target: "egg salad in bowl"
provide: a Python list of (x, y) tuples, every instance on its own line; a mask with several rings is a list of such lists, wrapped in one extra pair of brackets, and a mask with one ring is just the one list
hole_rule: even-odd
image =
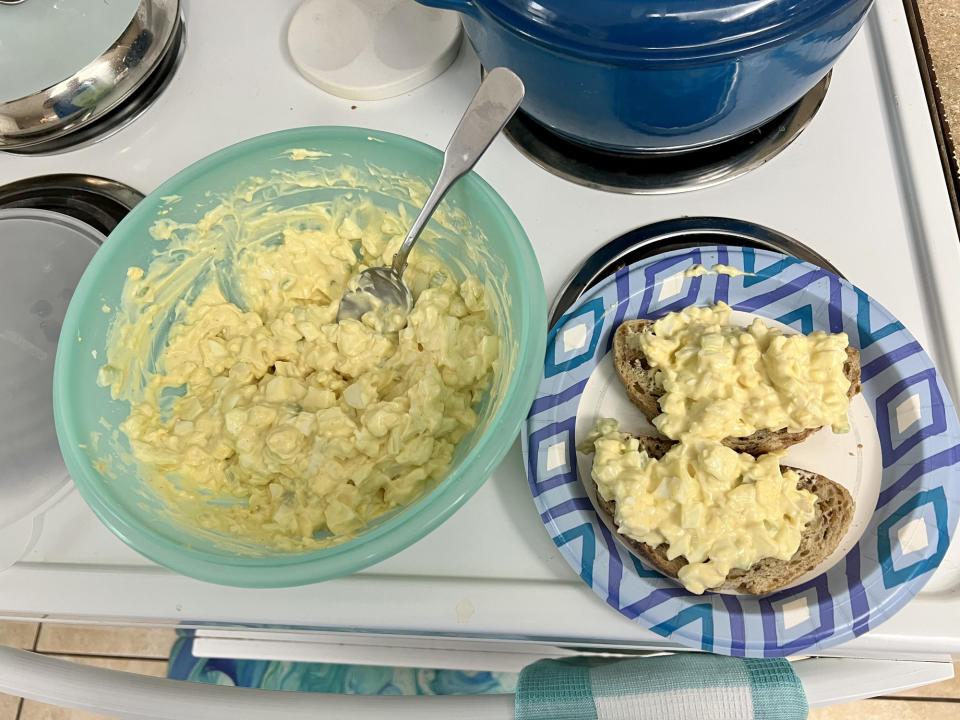
[(70, 469), (85, 499), (110, 528), (141, 553), (186, 574), (228, 584), (265, 586), (299, 584), (344, 574), (394, 553), (435, 527), (480, 486), (512, 443), (536, 387), (531, 378), (545, 345), (545, 298), (535, 258), (523, 231), (499, 197), (474, 174), (458, 183), (413, 252), (405, 278), (416, 300), (405, 328), (389, 332), (370, 319), (336, 321), (339, 300), (350, 278), (367, 267), (389, 264), (439, 167), (439, 152), (402, 137), (347, 128), (315, 128), (264, 136), (220, 152), (185, 170), (149, 197), (118, 227), (82, 278), (67, 316), (57, 364), (55, 400), (59, 437)]

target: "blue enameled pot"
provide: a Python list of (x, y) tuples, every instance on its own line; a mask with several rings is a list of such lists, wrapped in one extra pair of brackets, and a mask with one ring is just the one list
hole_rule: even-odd
[(485, 67), (507, 66), (522, 76), (527, 94), (521, 109), (548, 128), (580, 143), (616, 151), (639, 152), (681, 151), (711, 145), (747, 132), (787, 109), (824, 77), (861, 27), (873, 0), (420, 0), (423, 4), (460, 11), (468, 37)]

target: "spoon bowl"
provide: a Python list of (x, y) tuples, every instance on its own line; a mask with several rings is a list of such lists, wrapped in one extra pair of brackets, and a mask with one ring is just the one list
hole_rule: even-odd
[(391, 267), (373, 267), (365, 270), (351, 279), (341, 300), (337, 317), (338, 321), (364, 318), (377, 329), (383, 332), (398, 331), (406, 325), (409, 313), (412, 309), (414, 300), (411, 292), (397, 272)]
[(524, 95), (524, 85), (517, 75), (506, 68), (500, 67), (492, 70), (486, 75), (448, 143), (439, 176), (429, 196), (399, 250), (394, 256), (391, 267), (376, 267), (365, 270), (350, 280), (338, 308), (337, 321), (363, 319), (384, 331), (396, 331), (402, 329), (413, 306), (413, 296), (402, 279), (410, 251), (433, 213), (451, 186), (472, 168), (519, 107)]

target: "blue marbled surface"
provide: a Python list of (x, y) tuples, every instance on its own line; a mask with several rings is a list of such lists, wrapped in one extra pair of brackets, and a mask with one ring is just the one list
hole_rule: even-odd
[(297, 662), (195, 658), (192, 653), (193, 639), (192, 634), (184, 634), (176, 642), (171, 652), (168, 674), (170, 678), (212, 684), (308, 692), (367, 695), (446, 695), (514, 693), (518, 675), (513, 673), (405, 668)]

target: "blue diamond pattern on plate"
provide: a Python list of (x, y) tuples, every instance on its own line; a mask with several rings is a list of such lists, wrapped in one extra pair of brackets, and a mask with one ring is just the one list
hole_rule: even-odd
[[(824, 270), (792, 258), (762, 250), (718, 247), (668, 252), (621, 270), (592, 289), (551, 329), (541, 385), (527, 420), (523, 447), (530, 488), (547, 531), (576, 574), (615, 611), (679, 643), (711, 652), (751, 657), (780, 656), (826, 648), (856, 637), (887, 619), (916, 594), (942, 559), (960, 515), (960, 483), (954, 481), (960, 459), (960, 428), (951, 398), (927, 354), (899, 321), (863, 291)], [(711, 593), (695, 596), (671, 580), (645, 567), (614, 538), (598, 517), (579, 479), (573, 433), (580, 396), (593, 371), (609, 352), (613, 330), (626, 318), (656, 317), (692, 304), (706, 305), (718, 302), (788, 324), (804, 333), (819, 330), (846, 333), (861, 353), (863, 394), (876, 421), (884, 468), (877, 508), (858, 544), (836, 565), (806, 583), (763, 597)], [(708, 275), (689, 279), (682, 273), (695, 264), (727, 264), (753, 274), (744, 276)]]
[(574, 435), (575, 417), (544, 427), (529, 435), (528, 442), (527, 461), (529, 465), (528, 476), (533, 494), (537, 496), (550, 489), (569, 482), (575, 478), (575, 439)]
[(670, 255), (663, 260), (646, 265), (643, 270), (645, 281), (638, 317), (658, 317), (692, 304), (697, 296), (702, 282), (702, 277), (685, 278), (684, 272), (689, 266), (700, 262), (701, 254), (699, 248), (679, 255)]
[(545, 364), (545, 372), (550, 377), (575, 368), (589, 361), (596, 349), (601, 333), (604, 308), (600, 299), (581, 305), (578, 310), (565, 316), (557, 326), (558, 332), (551, 331), (549, 339), (550, 347)]
[(834, 629), (834, 606), (828, 587), (828, 575), (822, 574), (807, 583), (760, 598), (758, 603), (762, 611), (762, 621), (767, 649), (776, 651), (768, 654), (789, 655), (813, 646), (821, 639), (830, 636)]
[(884, 466), (891, 464), (903, 457), (926, 437), (935, 436), (945, 430), (947, 422), (943, 399), (938, 387), (938, 378), (934, 367), (929, 368), (900, 379), (877, 398), (876, 416), (883, 455)]
[(885, 587), (893, 588), (937, 567), (948, 547), (950, 538), (947, 523), (948, 509), (944, 486), (937, 486), (920, 492), (906, 500), (902, 505), (894, 510), (879, 524), (877, 543)]

